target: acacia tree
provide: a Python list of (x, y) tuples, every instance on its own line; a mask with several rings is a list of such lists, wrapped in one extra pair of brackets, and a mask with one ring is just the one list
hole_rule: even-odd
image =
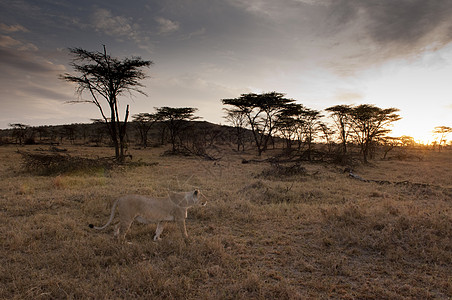
[(399, 115), (395, 113), (400, 110), (396, 108), (381, 109), (373, 105), (363, 104), (352, 108), (351, 115), (352, 128), (355, 134), (356, 139), (361, 148), (361, 152), (363, 156), (363, 161), (367, 164), (373, 142), (378, 138), (386, 135), (391, 130), (387, 128), (391, 123), (401, 119)]
[(9, 124), (10, 127), (12, 127), (12, 137), (16, 139), (16, 143), (20, 143), (18, 144), (21, 145), (25, 142), (27, 134), (31, 126), (20, 123), (12, 123), (14, 124)]
[(440, 152), (441, 146), (442, 144), (446, 145), (447, 140), (446, 138), (448, 134), (452, 133), (452, 128), (447, 126), (436, 126), (433, 131), (433, 133), (439, 137), (439, 144), (438, 142), (439, 150)]
[(236, 141), (237, 147), (237, 151), (240, 151), (240, 147), (242, 147), (242, 151), (246, 150), (245, 149), (244, 138), (246, 121), (246, 117), (242, 110), (234, 109), (225, 109), (226, 113), (225, 118), (235, 129)]
[(317, 135), (317, 134), (322, 128), (322, 124), (321, 119), (323, 116), (319, 111), (311, 109), (306, 109), (304, 113), (303, 113), (305, 136), (305, 141), (307, 145), (308, 149), (307, 150), (307, 157), (310, 162), (311, 158), (312, 148), (313, 142), (314, 140)]
[(387, 136), (380, 138), (379, 141), (383, 146), (384, 155), (383, 156), (383, 160), (386, 159), (389, 152), (396, 147), (400, 146), (401, 144), (401, 137), (392, 137)]
[(241, 97), (232, 99), (222, 99), (222, 104), (232, 106), (236, 110), (241, 112), (246, 116), (248, 125), (250, 126), (257, 148), (259, 157), (266, 150), (269, 141), (276, 128), (277, 121), (279, 118), (286, 105), (287, 105), (295, 101), (291, 99), (284, 98), (284, 94), (275, 92), (269, 92), (271, 93), (256, 94), (252, 93), (246, 94), (242, 94)]
[(331, 117), (333, 118), (335, 125), (338, 130), (339, 139), (342, 145), (342, 153), (346, 155), (347, 149), (347, 143), (351, 128), (351, 117), (352, 107), (349, 105), (338, 105), (326, 108), (325, 110), (331, 113)]
[(140, 113), (132, 116), (133, 120), (140, 135), (141, 143), (141, 144), (145, 149), (147, 146), (148, 132), (156, 122), (160, 120), (160, 116), (156, 113)]
[[(302, 104), (291, 103), (287, 104), (281, 113), (277, 122), (277, 128), (282, 137), (285, 139), (287, 148), (291, 148), (293, 141), (299, 138), (298, 132), (299, 134), (300, 129), (304, 127), (305, 122), (302, 117), (302, 116), (306, 109)], [(301, 147), (301, 143), (299, 141), (299, 148)]]
[(178, 144), (180, 144), (181, 140), (181, 136), (182, 132), (186, 129), (188, 125), (188, 121), (192, 121), (199, 118), (193, 114), (198, 110), (196, 108), (186, 107), (182, 108), (162, 107), (160, 108), (156, 108), (158, 118), (163, 121), (163, 123), (168, 130), (170, 142), (172, 146), (172, 152), (177, 152), (178, 148)]
[[(107, 125), (113, 143), (115, 148), (115, 157), (121, 162), (124, 158), (124, 150), (126, 145), (125, 138), (127, 121), (129, 113), (129, 105), (127, 105), (125, 112), (124, 120), (120, 121), (119, 104), (118, 97), (126, 92), (136, 92), (146, 94), (138, 88), (144, 86), (139, 82), (147, 77), (143, 71), (143, 67), (149, 67), (153, 62), (144, 60), (139, 57), (126, 58), (122, 60), (111, 56), (107, 52), (104, 45), (103, 52), (93, 51), (89, 51), (79, 48), (73, 48), (69, 49), (70, 53), (75, 57), (70, 64), (78, 74), (72, 75), (67, 73), (59, 77), (66, 81), (76, 83), (79, 96), (79, 100), (71, 102), (79, 102), (92, 103), (98, 107), (103, 119)], [(86, 91), (90, 96), (91, 100), (83, 100), (81, 96)], [(107, 109), (109, 110), (109, 115), (105, 110)], [(105, 101), (107, 108), (104, 107)]]

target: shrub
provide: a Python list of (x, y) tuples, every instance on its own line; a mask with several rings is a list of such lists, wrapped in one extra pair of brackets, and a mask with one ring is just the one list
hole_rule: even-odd
[(306, 168), (297, 163), (292, 165), (285, 166), (278, 163), (272, 163), (270, 168), (268, 168), (262, 171), (257, 177), (261, 178), (272, 179), (278, 179), (290, 177), (298, 175), (307, 175), (307, 173)]
[(72, 156), (65, 154), (66, 155), (56, 154), (36, 153), (24, 152), (20, 151), (23, 161), (23, 166), (26, 171), (38, 175), (57, 175), (70, 172), (83, 171), (95, 171), (101, 169), (111, 169), (114, 163), (113, 158), (99, 158), (95, 159)]

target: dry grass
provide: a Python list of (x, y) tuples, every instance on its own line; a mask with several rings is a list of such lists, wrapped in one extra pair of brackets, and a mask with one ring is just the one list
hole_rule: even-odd
[[(311, 298), (374, 299), (449, 299), (452, 295), (452, 183), (451, 152), (426, 152), (422, 161), (375, 161), (372, 166), (360, 166), (353, 171), (367, 179), (427, 183), (432, 186), (421, 187), (412, 185), (381, 185), (353, 180), (338, 167), (320, 164), (305, 164), (290, 176), (270, 176), (270, 164), (240, 164), (243, 158), (253, 158), (232, 153), (215, 162), (186, 157), (160, 157), (164, 149), (134, 150), (134, 158), (147, 163), (159, 162), (153, 166), (117, 167), (104, 172), (80, 172), (50, 176), (29, 175), (20, 168), (20, 155), (12, 147), (0, 147), (0, 299), (51, 299), (58, 298), (105, 299), (132, 298), (155, 299), (300, 299)], [(175, 224), (169, 224), (164, 232), (162, 241), (153, 242), (151, 238), (156, 225), (133, 225), (127, 239), (133, 244), (119, 244), (113, 237), (112, 228), (101, 231), (91, 231), (87, 223), (103, 224), (108, 217), (111, 202), (123, 193), (138, 193), (161, 196), (169, 190), (186, 191), (198, 186), (209, 199), (208, 206), (195, 208), (188, 212), (187, 229), (192, 241), (185, 245)], [(69, 149), (68, 154), (94, 157), (110, 153), (111, 149), (78, 147)], [(278, 172), (286, 170), (280, 166)]]

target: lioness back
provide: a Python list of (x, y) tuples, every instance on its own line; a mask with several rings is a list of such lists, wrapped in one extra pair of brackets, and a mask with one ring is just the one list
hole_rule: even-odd
[(171, 221), (178, 217), (177, 211), (181, 208), (167, 198), (152, 198), (140, 195), (127, 195), (119, 198), (118, 208), (120, 219), (132, 220), (137, 217), (145, 218), (148, 222)]

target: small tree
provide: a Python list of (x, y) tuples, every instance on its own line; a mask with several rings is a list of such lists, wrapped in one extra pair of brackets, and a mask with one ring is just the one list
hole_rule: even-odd
[(322, 136), (326, 143), (328, 150), (329, 153), (331, 153), (332, 146), (334, 145), (334, 140), (333, 142), (332, 138), (335, 133), (335, 131), (333, 130), (324, 123), (321, 123), (320, 126), (320, 130), (322, 134)]
[(440, 150), (443, 143), (445, 146), (447, 141), (447, 137), (451, 132), (452, 134), (452, 128), (447, 126), (436, 126), (433, 131), (434, 134), (439, 137), (438, 147), (440, 152)]
[(235, 128), (236, 141), (237, 147), (237, 151), (240, 151), (240, 147), (242, 147), (242, 151), (245, 151), (244, 138), (246, 122), (246, 116), (243, 111), (236, 109), (225, 109), (226, 113), (225, 119)]
[(382, 109), (373, 105), (363, 104), (352, 108), (351, 115), (352, 128), (355, 134), (355, 138), (360, 146), (363, 157), (363, 160), (366, 164), (371, 153), (372, 145), (376, 138), (382, 137), (391, 131), (387, 128), (391, 123), (401, 119), (399, 115), (395, 113), (400, 109), (392, 108)]
[(347, 149), (347, 143), (351, 128), (351, 117), (352, 107), (349, 105), (338, 105), (329, 107), (324, 110), (330, 112), (333, 119), (336, 127), (338, 131), (339, 139), (342, 145), (342, 153), (346, 155)]
[[(292, 146), (293, 141), (299, 137), (298, 133), (300, 129), (304, 127), (304, 121), (302, 117), (306, 109), (303, 105), (294, 103), (290, 103), (285, 106), (278, 119), (277, 124), (277, 128), (282, 137), (285, 139), (287, 148), (290, 149)], [(299, 145), (300, 148), (300, 142)]]
[(379, 141), (383, 146), (384, 155), (383, 156), (383, 160), (386, 159), (389, 152), (396, 147), (401, 145), (401, 137), (392, 137), (386, 136), (381, 138), (380, 137)]
[[(119, 104), (118, 97), (126, 92), (130, 93), (133, 91), (145, 94), (139, 88), (144, 86), (139, 82), (147, 77), (142, 69), (150, 66), (153, 62), (143, 60), (138, 57), (126, 58), (122, 60), (112, 57), (108, 54), (104, 45), (103, 52), (89, 51), (79, 48), (68, 49), (74, 57), (71, 65), (79, 75), (72, 75), (67, 73), (61, 76), (61, 79), (78, 84), (77, 91), (80, 95), (80, 99), (72, 102), (82, 102), (93, 103), (98, 107), (103, 119), (107, 125), (113, 143), (115, 148), (115, 156), (120, 162), (124, 159), (125, 140), (127, 120), (129, 113), (129, 105), (126, 106), (124, 121), (120, 121)], [(91, 100), (85, 100), (81, 99), (81, 94), (86, 91), (91, 95)], [(104, 99), (110, 112), (108, 118), (101, 100)]]
[(306, 140), (307, 148), (308, 146), (307, 153), (307, 157), (310, 162), (311, 158), (312, 148), (313, 142), (318, 133), (322, 128), (322, 124), (323, 124), (320, 119), (324, 116), (319, 112), (320, 111), (309, 109), (307, 109), (303, 114), (305, 132)]
[(400, 145), (404, 147), (411, 147), (415, 146), (415, 139), (413, 137), (404, 135), (399, 138), (400, 140)]
[(178, 147), (181, 143), (181, 135), (183, 131), (187, 128), (188, 122), (200, 118), (193, 114), (198, 110), (195, 108), (186, 107), (182, 108), (162, 107), (160, 108), (156, 108), (159, 119), (163, 121), (163, 123), (169, 132), (169, 136), (170, 142), (172, 146), (172, 152), (177, 152)]
[(145, 149), (147, 146), (148, 132), (156, 122), (160, 120), (160, 116), (156, 113), (150, 114), (152, 113), (141, 113), (133, 115), (133, 120), (140, 135), (141, 143), (141, 144)]
[(20, 146), (21, 145), (25, 142), (25, 141), (27, 137), (27, 132), (29, 131), (30, 127), (31, 126), (20, 123), (15, 123), (13, 124), (9, 124), (10, 127), (12, 127), (12, 138), (15, 138), (17, 144), (18, 142)]

